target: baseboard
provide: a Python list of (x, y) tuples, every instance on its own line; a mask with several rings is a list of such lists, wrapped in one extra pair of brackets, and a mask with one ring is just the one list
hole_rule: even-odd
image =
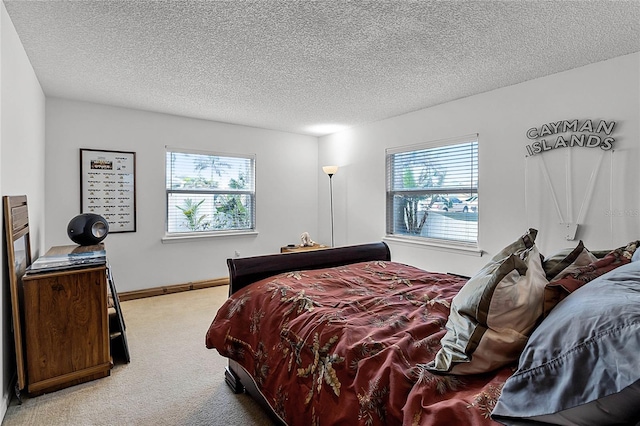
[(166, 286), (152, 288), (125, 292), (118, 292), (119, 300), (124, 301), (163, 295), (187, 291), (219, 286), (229, 285), (229, 277), (217, 278), (219, 279), (197, 281), (181, 284)]
[[(4, 390), (0, 404), (0, 424), (2, 423), (6, 414), (12, 399), (15, 395), (16, 390), (17, 386), (17, 372), (13, 372), (11, 380), (10, 378), (8, 385), (8, 388)], [(4, 356), (7, 355), (5, 350)]]

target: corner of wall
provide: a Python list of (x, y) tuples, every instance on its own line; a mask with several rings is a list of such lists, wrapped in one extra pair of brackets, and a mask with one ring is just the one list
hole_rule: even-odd
[[(45, 130), (45, 98), (44, 93), (4, 4), (0, 2), (0, 177), (0, 195), (11, 195), (26, 194), (29, 198), (30, 210), (30, 221), (34, 226), (31, 244), (33, 249), (41, 246), (44, 232), (44, 184)], [(0, 380), (2, 392), (0, 399), (0, 419), (4, 418), (13, 396), (16, 373), (13, 339), (10, 303), (9, 299), (3, 295), (8, 294), (8, 278), (3, 269), (1, 279), (2, 289), (7, 289), (0, 292), (0, 306), (2, 314), (0, 318)], [(0, 258), (4, 259), (4, 240), (0, 244)]]

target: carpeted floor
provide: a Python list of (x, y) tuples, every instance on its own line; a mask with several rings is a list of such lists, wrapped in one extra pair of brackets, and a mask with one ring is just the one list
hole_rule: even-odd
[(70, 426), (115, 425), (273, 425), (268, 417), (248, 395), (234, 395), (224, 382), (224, 368), (227, 361), (214, 350), (207, 350), (204, 345), (204, 335), (217, 310), (227, 297), (228, 286), (212, 288), (121, 302), (131, 357), (130, 364), (116, 363), (108, 377), (33, 398), (24, 397), (21, 405), (13, 400), (2, 423), (3, 426), (24, 425)]

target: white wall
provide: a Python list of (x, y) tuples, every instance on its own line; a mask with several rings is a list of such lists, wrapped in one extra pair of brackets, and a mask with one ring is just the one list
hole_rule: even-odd
[[(79, 148), (87, 148), (136, 152), (137, 231), (133, 233), (111, 233), (105, 240), (118, 291), (122, 292), (228, 276), (226, 259), (234, 256), (236, 250), (243, 256), (271, 253), (277, 253), (282, 245), (299, 242), (301, 232), (308, 231), (313, 236), (317, 234), (318, 207), (317, 138), (292, 134), (155, 113), (52, 98), (48, 98), (46, 112), (46, 246), (72, 244), (65, 233), (69, 220), (80, 212), (80, 187)], [(258, 236), (221, 237), (163, 244), (165, 216), (165, 145), (227, 153), (256, 153), (257, 219)]]
[[(390, 243), (393, 259), (436, 271), (472, 274), (485, 264), (489, 257), (533, 226), (540, 231), (537, 242), (543, 254), (578, 243), (567, 240), (541, 171), (541, 160), (547, 165), (565, 222), (571, 212), (574, 221), (583, 204), (589, 206), (576, 237), (593, 249), (614, 248), (640, 238), (640, 192), (637, 188), (640, 153), (640, 52), (625, 56), (459, 100), (363, 126), (321, 138), (319, 146), (319, 164), (335, 164), (342, 167), (334, 177), (335, 232), (337, 245), (381, 240), (385, 233), (385, 149), (475, 133), (479, 134), (480, 207), (479, 246), (486, 253), (482, 257), (444, 251), (413, 244)], [(526, 130), (563, 119), (616, 120), (614, 153), (597, 148), (565, 148), (526, 158)], [(329, 235), (328, 191), (320, 184), (320, 237)], [(590, 204), (584, 203), (591, 174), (602, 156)], [(566, 169), (571, 177), (566, 179)]]
[[(0, 7), (0, 189), (1, 195), (28, 195), (32, 252), (36, 257), (44, 248), (44, 117), (45, 97), (3, 3)], [(13, 391), (12, 385), (15, 378), (15, 362), (9, 293), (9, 279), (2, 267), (2, 290), (0, 294), (0, 305), (2, 312), (0, 319), (0, 328), (2, 335), (0, 343), (2, 395), (0, 402), (0, 419), (4, 416)], [(4, 242), (0, 243), (0, 255), (6, 265)], [(3, 219), (0, 219), (2, 229), (4, 229)]]

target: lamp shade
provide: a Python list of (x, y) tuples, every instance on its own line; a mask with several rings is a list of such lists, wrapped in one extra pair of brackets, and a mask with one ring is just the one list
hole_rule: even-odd
[(325, 173), (330, 176), (334, 175), (337, 171), (338, 170), (338, 166), (323, 166), (322, 168)]
[(82, 245), (92, 245), (97, 244), (106, 238), (109, 230), (108, 221), (98, 214), (88, 213), (83, 213), (72, 218), (67, 227), (67, 232), (70, 239), (77, 244)]

